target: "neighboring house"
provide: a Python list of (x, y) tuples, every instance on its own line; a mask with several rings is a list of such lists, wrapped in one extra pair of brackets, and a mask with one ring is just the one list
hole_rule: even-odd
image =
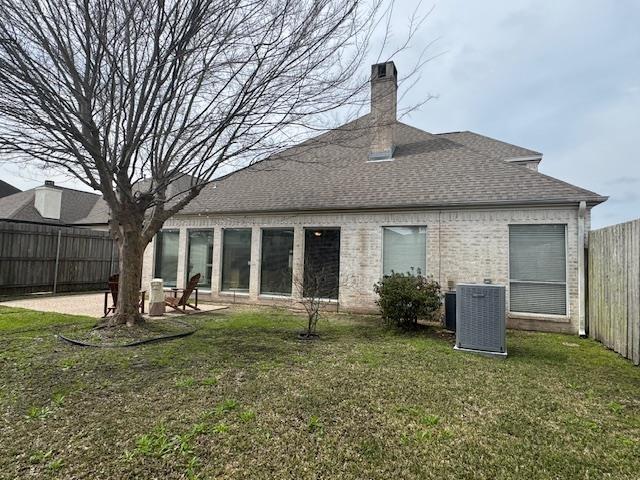
[(99, 195), (67, 188), (56, 186), (53, 181), (45, 181), (45, 185), (0, 198), (0, 220), (6, 220), (47, 224), (63, 225), (101, 230), (108, 230), (108, 207)]
[(1, 180), (0, 181), (0, 198), (20, 192), (21, 191), (17, 188)]
[(153, 277), (162, 277), (166, 286), (183, 286), (190, 275), (202, 272), (201, 293), (213, 300), (288, 305), (304, 295), (295, 280), (322, 271), (326, 296), (336, 302), (341, 310), (367, 312), (376, 310), (373, 286), (385, 273), (418, 270), (437, 279), (446, 291), (461, 282), (491, 282), (506, 285), (509, 322), (511, 327), (576, 333), (584, 331), (584, 253), (592, 208), (607, 198), (537, 172), (543, 154), (470, 132), (432, 134), (396, 121), (397, 80), (394, 62), (372, 66), (372, 113), (273, 157), (215, 181), (178, 215), (168, 221), (145, 253), (144, 285)]

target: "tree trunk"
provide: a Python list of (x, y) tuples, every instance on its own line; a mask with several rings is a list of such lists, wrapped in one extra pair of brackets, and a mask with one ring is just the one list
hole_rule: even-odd
[(142, 323), (144, 320), (139, 310), (140, 294), (142, 276), (143, 256), (146, 245), (143, 239), (141, 230), (131, 229), (125, 230), (121, 227), (117, 240), (119, 251), (119, 288), (115, 315), (109, 319), (107, 325), (112, 326), (125, 324), (129, 326)]

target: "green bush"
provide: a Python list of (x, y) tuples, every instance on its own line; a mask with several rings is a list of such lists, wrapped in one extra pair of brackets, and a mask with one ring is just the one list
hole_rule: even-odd
[(393, 272), (389, 275), (385, 275), (381, 281), (374, 285), (374, 289), (379, 298), (376, 303), (380, 308), (383, 319), (388, 324), (404, 328), (414, 328), (417, 324), (418, 319), (426, 317), (439, 309), (441, 304), (440, 284), (431, 278), (423, 277), (419, 271), (417, 275), (409, 272), (405, 274)]

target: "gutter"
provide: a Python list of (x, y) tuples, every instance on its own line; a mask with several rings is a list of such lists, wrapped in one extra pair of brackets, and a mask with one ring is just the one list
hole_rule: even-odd
[[(257, 210), (207, 210), (185, 211), (178, 212), (175, 216), (194, 216), (211, 215), (215, 216), (224, 215), (258, 215), (270, 214), (274, 215), (287, 214), (346, 213), (378, 212), (431, 210), (435, 211), (454, 210), (466, 208), (473, 209), (500, 208), (545, 207), (560, 207), (575, 206), (575, 200), (541, 200), (511, 201), (507, 200), (499, 202), (482, 202), (452, 203), (446, 204), (436, 203), (396, 206), (374, 206), (368, 205), (362, 206), (338, 207), (308, 208), (293, 209), (289, 208)], [(585, 202), (587, 206), (592, 207), (604, 202), (608, 197), (597, 196)]]
[(586, 308), (585, 287), (585, 222), (586, 202), (584, 201), (579, 202), (577, 231), (578, 239), (577, 245), (578, 253), (578, 307), (579, 327), (578, 332), (580, 337), (586, 337), (586, 325), (585, 312)]

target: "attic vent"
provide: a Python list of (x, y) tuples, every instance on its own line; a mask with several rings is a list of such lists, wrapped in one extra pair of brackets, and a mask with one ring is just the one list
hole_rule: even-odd
[(378, 77), (381, 78), (386, 77), (386, 64), (379, 64), (378, 67)]

